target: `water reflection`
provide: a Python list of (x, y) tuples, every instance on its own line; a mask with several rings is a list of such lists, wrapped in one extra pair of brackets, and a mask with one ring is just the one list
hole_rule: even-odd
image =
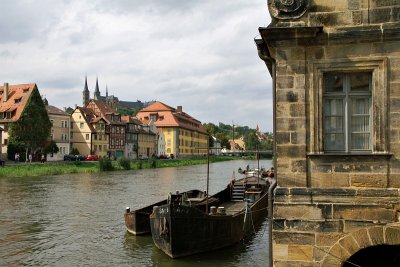
[[(150, 236), (132, 236), (126, 232), (123, 220), (123, 213), (125, 206), (137, 208), (165, 198), (168, 193), (177, 190), (206, 189), (206, 165), (197, 165), (184, 167), (95, 174), (73, 174), (48, 177), (0, 178), (0, 266), (42, 266), (46, 265), (55, 266), (185, 266), (265, 266), (266, 258), (266, 235), (261, 227), (255, 237), (230, 248), (176, 260), (172, 260), (154, 246)], [(232, 161), (210, 164), (210, 194), (223, 189), (232, 177), (232, 171), (247, 165), (257, 166), (256, 162), (240, 161)], [(271, 161), (262, 161), (261, 166), (270, 167)]]

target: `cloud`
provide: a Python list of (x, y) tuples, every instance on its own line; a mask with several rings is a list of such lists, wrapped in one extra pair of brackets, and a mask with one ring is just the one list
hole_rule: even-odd
[(0, 18), (0, 33), (2, 37), (0, 43), (0, 60), (5, 67), (2, 71), (3, 82), (16, 83), (36, 82), (41, 93), (45, 95), (51, 104), (59, 107), (81, 105), (84, 76), (88, 75), (89, 89), (93, 92), (97, 75), (103, 95), (107, 84), (109, 92), (122, 100), (135, 101), (159, 100), (171, 106), (182, 105), (188, 113), (203, 122), (228, 123), (233, 120), (238, 120), (238, 124), (253, 126), (259, 122), (262, 130), (272, 131), (271, 80), (264, 63), (259, 59), (253, 40), (258, 33), (258, 27), (269, 24), (269, 17), (264, 0), (251, 1), (241, 0), (224, 1), (166, 0), (142, 1), (135, 0), (101, 1), (24, 0), (18, 1), (4, 0), (1, 5), (6, 12)]

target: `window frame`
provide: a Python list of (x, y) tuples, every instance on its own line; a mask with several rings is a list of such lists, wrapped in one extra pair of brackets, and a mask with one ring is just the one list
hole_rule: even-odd
[[(309, 71), (310, 79), (306, 79), (306, 85), (307, 91), (306, 96), (309, 100), (308, 110), (307, 114), (309, 123), (309, 127), (307, 151), (307, 156), (330, 155), (390, 155), (389, 146), (390, 141), (389, 136), (388, 110), (389, 102), (388, 61), (388, 57), (380, 57), (352, 57), (344, 59), (320, 60), (310, 60)], [(342, 152), (324, 151), (324, 145), (323, 96), (323, 81), (324, 73), (337, 72), (345, 73), (350, 72), (371, 72), (371, 106), (372, 112), (371, 137), (372, 139), (370, 151), (356, 151)]]
[[(372, 108), (372, 73), (368, 71), (358, 72), (323, 72), (325, 80), (325, 75), (337, 75), (342, 77), (342, 91), (334, 92), (326, 92), (326, 84), (323, 84), (323, 111), (322, 109), (323, 125), (324, 151), (331, 153), (358, 153), (356, 152), (365, 153), (371, 153), (372, 149), (372, 135), (373, 131)], [(368, 135), (369, 133), (368, 149), (360, 149), (352, 148), (353, 144), (353, 137), (352, 139), (353, 129), (351, 128), (353, 115), (352, 110), (353, 99), (368, 99), (368, 113), (364, 113), (369, 116), (368, 124), (369, 128)], [(326, 100), (335, 100), (333, 99), (341, 100), (342, 104), (342, 121), (343, 139), (344, 145), (343, 149), (336, 149), (328, 148), (326, 134), (327, 136), (326, 121), (327, 114), (325, 114), (328, 105)], [(368, 91), (362, 92), (352, 91), (351, 76), (355, 74), (362, 74), (368, 74)], [(334, 134), (337, 132), (330, 132), (330, 134)]]

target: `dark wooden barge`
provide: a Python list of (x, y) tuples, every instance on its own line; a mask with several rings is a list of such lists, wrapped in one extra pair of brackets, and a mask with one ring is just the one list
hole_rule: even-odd
[[(238, 242), (246, 236), (254, 232), (254, 228), (258, 225), (267, 214), (268, 199), (267, 197), (268, 183), (263, 179), (253, 177), (238, 180), (234, 180), (223, 190), (212, 196), (212, 204), (204, 206), (198, 206), (192, 205), (180, 194), (171, 195), (171, 199), (166, 204), (153, 207), (153, 211), (150, 217), (150, 222), (152, 237), (156, 246), (172, 258), (177, 258), (207, 251), (214, 250), (229, 246)], [(206, 207), (210, 208), (206, 212)]]
[[(167, 199), (161, 201), (142, 208), (135, 210), (131, 210), (128, 206), (126, 209), (124, 214), (125, 224), (128, 232), (135, 235), (141, 235), (150, 234), (150, 221), (149, 217), (153, 210), (153, 207), (157, 206), (161, 206), (167, 204), (170, 200), (172, 195), (171, 192)], [(192, 204), (199, 206), (199, 209), (204, 209), (206, 196), (204, 191), (196, 190), (191, 190), (186, 192), (181, 193), (177, 192), (177, 193), (173, 195), (181, 195), (192, 200)]]

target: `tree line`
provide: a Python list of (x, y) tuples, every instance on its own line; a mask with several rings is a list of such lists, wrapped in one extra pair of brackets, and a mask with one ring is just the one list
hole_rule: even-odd
[(272, 144), (273, 140), (272, 133), (268, 132), (263, 134), (268, 138), (264, 139), (259, 139), (256, 134), (256, 129), (253, 129), (247, 126), (241, 126), (226, 124), (219, 122), (218, 126), (212, 123), (204, 123), (203, 125), (206, 129), (210, 137), (210, 146), (212, 146), (214, 141), (211, 137), (212, 135), (221, 142), (221, 146), (231, 150), (231, 146), (228, 140), (237, 140), (242, 137), (246, 146), (246, 150), (272, 150)]

